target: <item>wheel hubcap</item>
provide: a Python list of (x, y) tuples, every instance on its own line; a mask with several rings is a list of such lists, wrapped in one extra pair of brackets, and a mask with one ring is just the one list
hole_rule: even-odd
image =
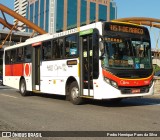
[(79, 92), (78, 88), (74, 87), (71, 91), (71, 93), (73, 100), (77, 100), (75, 99), (79, 98)]
[(23, 82), (21, 85), (21, 91), (23, 94), (25, 90), (25, 86)]

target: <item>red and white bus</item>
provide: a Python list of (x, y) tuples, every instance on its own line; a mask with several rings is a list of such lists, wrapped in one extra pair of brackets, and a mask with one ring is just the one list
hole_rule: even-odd
[(32, 92), (64, 95), (74, 104), (81, 104), (84, 98), (99, 99), (99, 100), (108, 99), (112, 99), (118, 101), (124, 98), (133, 97), (140, 97), (153, 94), (154, 89), (153, 74), (151, 55), (151, 49), (150, 36), (147, 28), (138, 25), (119, 22), (98, 22), (92, 24), (51, 35), (49, 34), (42, 35), (26, 40), (26, 42), (5, 48), (4, 51), (3, 76), (4, 85), (19, 89), (22, 96), (26, 96)]

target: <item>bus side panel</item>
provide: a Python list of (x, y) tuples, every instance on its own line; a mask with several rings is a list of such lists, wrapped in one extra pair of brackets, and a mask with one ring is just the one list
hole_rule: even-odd
[(23, 64), (12, 64), (10, 65), (5, 65), (5, 70), (4, 85), (5, 85), (18, 89), (19, 89), (19, 82), (20, 76), (23, 76)]
[[(57, 83), (57, 88), (60, 93), (61, 94), (65, 95), (65, 86), (68, 78), (70, 77), (74, 77), (78, 84), (79, 84), (79, 77), (78, 79), (79, 71), (79, 66), (78, 68), (79, 62), (77, 58), (74, 59), (73, 57), (73, 59), (63, 60), (58, 61), (57, 65), (58, 67), (58, 71), (57, 75), (60, 80), (59, 79), (59, 83)], [(61, 87), (61, 85), (64, 85), (64, 88)]]
[(57, 78), (56, 79), (57, 75), (57, 61), (44, 61), (41, 63), (40, 70), (40, 91), (44, 93), (46, 93), (55, 94), (56, 92), (56, 81), (55, 81)]
[(19, 89), (19, 81), (20, 77), (18, 76), (5, 76), (3, 80), (3, 84), (10, 87), (17, 89)]
[[(40, 83), (41, 92), (52, 94), (66, 95), (65, 94), (65, 88), (67, 79), (72, 76), (73, 77), (79, 82), (78, 73), (78, 59), (70, 60), (64, 60), (50, 61), (42, 62), (41, 69), (40, 67), (41, 79), (41, 85)], [(74, 62), (76, 62), (75, 65), (67, 65), (67, 61)]]
[(5, 68), (5, 76), (22, 76), (23, 74), (23, 64), (14, 64), (12, 65), (6, 65)]
[(26, 82), (27, 90), (30, 91), (32, 90), (31, 77), (31, 64), (13, 64), (11, 65), (5, 65), (4, 76), (5, 74), (4, 79), (4, 85), (6, 85), (14, 88), (19, 89), (19, 85), (20, 79), (22, 76), (24, 77)]

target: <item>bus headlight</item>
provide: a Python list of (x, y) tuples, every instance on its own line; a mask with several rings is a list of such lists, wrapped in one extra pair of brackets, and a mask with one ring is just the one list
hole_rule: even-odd
[(104, 79), (106, 83), (107, 83), (116, 88), (118, 88), (118, 86), (116, 82), (112, 80), (105, 77)]
[(111, 80), (111, 85), (116, 88), (118, 88), (118, 86), (116, 82)]
[(110, 79), (106, 78), (104, 78), (105, 82), (109, 84), (110, 84)]

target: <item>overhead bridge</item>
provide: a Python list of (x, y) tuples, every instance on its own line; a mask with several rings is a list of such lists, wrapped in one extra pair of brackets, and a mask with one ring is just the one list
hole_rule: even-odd
[(4, 30), (0, 30), (0, 44), (2, 44), (3, 40), (7, 39), (6, 40), (4, 44), (3, 44), (2, 48), (6, 46), (10, 46), (16, 43), (24, 42), (28, 39), (30, 38), (31, 34), (32, 33), (27, 33), (18, 31), (14, 32), (16, 31), (13, 31), (8, 38), (7, 37), (10, 32), (11, 31)]
[(141, 25), (150, 26), (151, 27), (160, 28), (160, 19), (153, 18), (143, 17), (130, 17), (128, 18), (121, 18), (113, 20), (112, 21), (126, 22), (133, 23)]
[[(35, 24), (25, 18), (14, 11), (5, 6), (1, 4), (0, 5), (0, 9), (2, 13), (6, 13), (11, 16), (18, 20), (19, 21), (23, 22), (25, 25), (32, 29), (40, 34), (44, 34), (47, 32), (45, 31), (41, 28)], [(14, 28), (13, 27), (13, 26), (10, 25), (10, 27)], [(8, 25), (9, 25), (7, 21), (6, 23)]]
[[(2, 48), (2, 46), (6, 44), (7, 41), (12, 41), (10, 40), (17, 42), (15, 41), (21, 40), (19, 41), (23, 42), (28, 38), (29, 38), (28, 34), (22, 34), (16, 31), (18, 31), (18, 23), (19, 21), (25, 24), (22, 26), (25, 26), (33, 30), (33, 31), (38, 33), (39, 34), (44, 34), (48, 33), (41, 28), (35, 24), (25, 18), (14, 11), (5, 6), (1, 4), (0, 5), (0, 10), (2, 14), (3, 18), (0, 17), (0, 24), (4, 25), (4, 27), (6, 27), (11, 31), (9, 31), (7, 36), (6, 33), (3, 32), (5, 31), (0, 31), (0, 39), (1, 43), (0, 48)], [(15, 25), (10, 24), (7, 20), (4, 13), (5, 13), (15, 18), (16, 20), (17, 18)], [(13, 30), (17, 32), (12, 33)], [(31, 34), (30, 36), (32, 36)], [(11, 37), (12, 35), (12, 39)]]

